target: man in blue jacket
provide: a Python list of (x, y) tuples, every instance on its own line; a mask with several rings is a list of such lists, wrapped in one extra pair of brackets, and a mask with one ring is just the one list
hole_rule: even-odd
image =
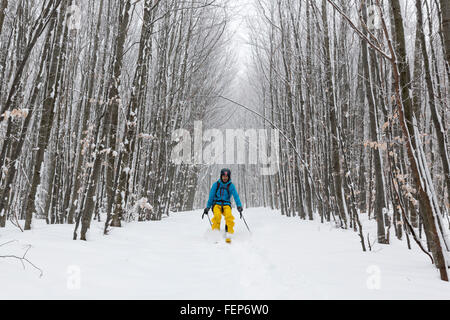
[(234, 233), (234, 218), (231, 209), (231, 195), (233, 195), (237, 208), (240, 213), (240, 218), (242, 218), (242, 214), (243, 208), (238, 194), (234, 185), (231, 181), (231, 173), (230, 169), (222, 169), (220, 175), (220, 179), (214, 183), (210, 191), (208, 202), (201, 219), (207, 214), (212, 206), (214, 215), (212, 222), (212, 230), (220, 230), (220, 226), (222, 214), (223, 214), (226, 222), (227, 242), (230, 242), (230, 235)]

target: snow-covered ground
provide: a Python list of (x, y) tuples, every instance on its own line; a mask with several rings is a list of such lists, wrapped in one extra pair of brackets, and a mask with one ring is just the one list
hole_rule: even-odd
[(236, 232), (232, 244), (214, 243), (208, 220), (201, 220), (201, 211), (178, 213), (159, 222), (129, 223), (124, 228), (114, 229), (109, 236), (102, 236), (103, 223), (92, 225), (87, 242), (72, 240), (73, 225), (47, 225), (41, 221), (34, 221), (34, 230), (23, 233), (12, 226), (0, 230), (0, 244), (13, 240), (17, 241), (0, 247), (0, 255), (14, 254), (22, 256), (28, 245), (32, 246), (27, 255), (28, 259), (43, 270), (43, 276), (39, 278), (39, 271), (26, 264), (24, 269), (21, 263), (13, 259), (0, 259), (0, 299), (229, 299), (450, 299), (450, 284), (439, 280), (439, 274), (430, 261), (412, 242), (413, 250), (408, 250), (405, 243), (392, 239), (393, 244), (388, 246), (374, 245), (373, 251), (363, 253), (356, 233), (335, 228), (331, 225), (284, 217), (277, 212), (256, 208), (243, 211), (252, 232), (251, 236), (236, 212)]

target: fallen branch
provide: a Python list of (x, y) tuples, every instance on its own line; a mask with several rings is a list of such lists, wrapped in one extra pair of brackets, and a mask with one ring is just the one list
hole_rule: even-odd
[[(28, 247), (22, 257), (17, 256), (13, 255), (0, 255), (0, 258), (10, 258), (19, 260), (22, 264), (22, 265), (25, 270), (25, 262), (27, 263), (39, 271), (40, 273), (39, 277), (41, 278), (43, 275), (43, 271), (29, 260), (29, 259), (26, 258), (26, 256), (28, 252), (31, 248), (31, 245), (28, 245)], [(16, 242), (16, 240), (12, 240), (3, 244), (0, 244), (0, 246), (3, 246), (9, 244), (13, 242)]]

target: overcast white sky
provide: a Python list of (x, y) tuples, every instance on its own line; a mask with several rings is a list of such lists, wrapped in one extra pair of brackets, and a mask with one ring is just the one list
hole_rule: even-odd
[(241, 77), (246, 71), (247, 66), (250, 62), (251, 56), (251, 48), (248, 43), (248, 39), (249, 31), (247, 23), (247, 20), (250, 15), (252, 11), (253, 5), (253, 0), (230, 0), (230, 13), (231, 19), (230, 26), (230, 30), (233, 36), (233, 46), (237, 56), (237, 65), (240, 71), (239, 76)]

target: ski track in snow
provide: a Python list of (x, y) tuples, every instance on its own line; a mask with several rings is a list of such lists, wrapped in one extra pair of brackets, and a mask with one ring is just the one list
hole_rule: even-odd
[[(33, 230), (23, 233), (10, 225), (0, 233), (0, 244), (13, 240), (18, 241), (0, 247), (0, 255), (13, 254), (22, 256), (28, 244), (33, 245), (26, 257), (45, 272), (39, 279), (39, 272), (27, 264), (24, 269), (20, 262), (9, 259), (0, 259), (0, 299), (244, 299), (450, 299), (450, 284), (440, 281), (438, 272), (414, 243), (411, 251), (407, 249), (406, 244), (391, 237), (393, 244), (386, 246), (374, 245), (372, 252), (362, 253), (358, 235), (352, 231), (336, 229), (330, 224), (321, 224), (317, 221), (301, 221), (296, 217), (288, 218), (266, 208), (245, 209), (244, 214), (251, 230), (251, 235), (235, 211), (235, 233), (231, 244), (226, 244), (223, 235), (211, 232), (207, 218), (201, 220), (201, 211), (175, 213), (161, 221), (125, 224), (123, 228), (114, 228), (108, 236), (102, 236), (103, 223), (93, 223), (86, 242), (72, 240), (73, 225), (47, 225), (42, 221), (35, 220)], [(376, 227), (372, 221), (364, 221), (364, 233), (371, 232), (371, 239), (375, 239)]]

